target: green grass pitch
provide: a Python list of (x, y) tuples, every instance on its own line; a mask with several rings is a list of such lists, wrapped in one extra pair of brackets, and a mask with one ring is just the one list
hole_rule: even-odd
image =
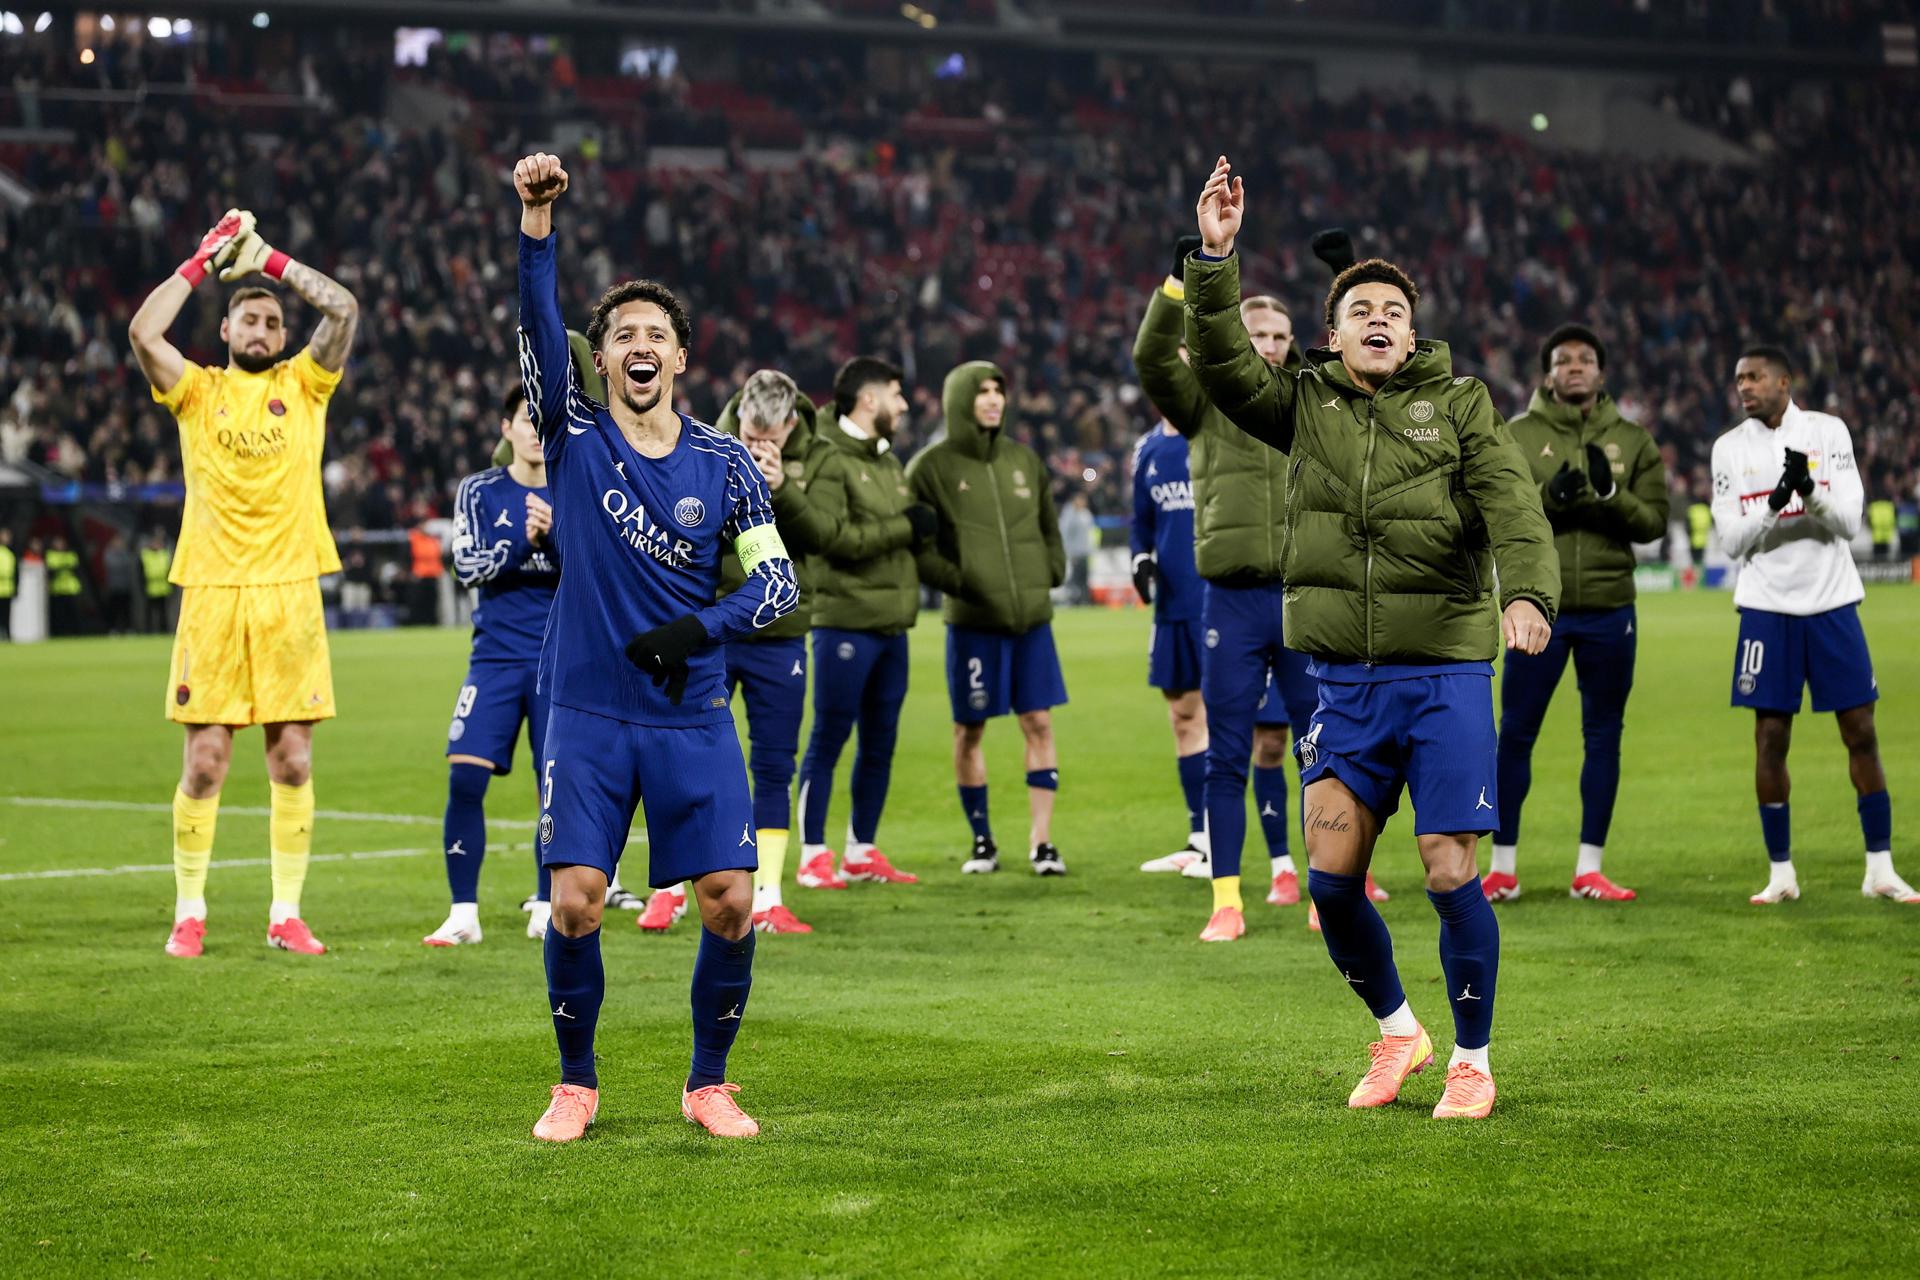
[[(1643, 894), (1625, 908), (1567, 899), (1576, 830), (1577, 702), (1568, 677), (1541, 742), (1520, 867), (1528, 895), (1500, 909), (1504, 963), (1492, 1056), (1501, 1099), (1489, 1123), (1433, 1122), (1440, 1072), (1415, 1078), (1398, 1106), (1359, 1115), (1342, 1107), (1375, 1029), (1294, 909), (1252, 903), (1243, 943), (1201, 945), (1207, 888), (1134, 870), (1183, 836), (1165, 712), (1144, 679), (1146, 615), (1080, 611), (1057, 622), (1073, 702), (1057, 716), (1063, 776), (1056, 835), (1072, 874), (1038, 881), (1017, 856), (999, 877), (963, 880), (937, 619), (923, 619), (883, 845), (922, 885), (788, 894), (816, 935), (761, 939), (754, 995), (731, 1068), (763, 1137), (723, 1144), (680, 1119), (693, 923), (657, 939), (609, 916), (600, 1120), (586, 1141), (557, 1150), (529, 1139), (556, 1069), (537, 946), (521, 936), (535, 772), (522, 756), (489, 798), (494, 846), (482, 880), (486, 944), (447, 952), (420, 947), (446, 909), (438, 837), (444, 734), (466, 643), (455, 631), (335, 635), (340, 718), (317, 732), (316, 780), (321, 821), (304, 912), (333, 953), (313, 961), (264, 948), (265, 866), (214, 868), (207, 956), (185, 963), (162, 955), (172, 896), (165, 808), (178, 773), (178, 730), (162, 721), (163, 640), (82, 641), (0, 651), (0, 1261), (0, 1275), (1345, 1275), (1910, 1275), (1920, 1238), (1920, 911), (1860, 898), (1860, 832), (1832, 718), (1803, 718), (1793, 757), (1801, 903), (1764, 911), (1745, 902), (1766, 878), (1751, 794), (1750, 719), (1725, 705), (1736, 622), (1725, 595), (1648, 597), (1608, 870)], [(1920, 590), (1883, 588), (1863, 608), (1886, 696), (1880, 731), (1901, 831), (1913, 832), (1920, 785)], [(1409, 994), (1446, 1055), (1451, 1039), (1428, 906), (1404, 818), (1389, 826), (1376, 862)], [(214, 858), (264, 858), (266, 787), (257, 732), (240, 739)], [(987, 740), (1002, 844), (1024, 842), (1018, 733), (1003, 722)], [(121, 875), (22, 878), (19, 873), (131, 866)], [(830, 832), (844, 830), (845, 760)], [(1910, 838), (1896, 849), (1909, 877), (1920, 871)]]

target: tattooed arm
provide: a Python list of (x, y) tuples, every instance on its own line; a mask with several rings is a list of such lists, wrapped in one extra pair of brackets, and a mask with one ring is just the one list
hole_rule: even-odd
[(308, 350), (317, 364), (330, 371), (342, 370), (357, 324), (358, 304), (353, 295), (343, 286), (318, 270), (298, 261), (289, 261), (285, 268), (282, 281), (323, 314), (323, 318), (308, 345)]

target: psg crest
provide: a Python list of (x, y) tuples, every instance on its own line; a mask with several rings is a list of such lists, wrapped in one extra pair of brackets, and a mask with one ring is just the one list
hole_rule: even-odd
[(675, 507), (674, 512), (676, 519), (684, 526), (697, 527), (704, 519), (704, 505), (698, 498), (688, 497), (680, 500)]

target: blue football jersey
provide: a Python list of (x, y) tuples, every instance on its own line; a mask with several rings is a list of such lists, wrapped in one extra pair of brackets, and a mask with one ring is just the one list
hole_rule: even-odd
[(477, 660), (537, 662), (560, 574), (550, 547), (534, 547), (525, 533), (526, 499), (531, 494), (551, 503), (549, 489), (522, 485), (502, 466), (464, 477), (457, 489), (452, 553), (454, 574), (461, 585), (479, 590), (473, 618), (472, 657)]
[[(637, 724), (675, 726), (730, 721), (722, 645), (767, 625), (797, 607), (798, 589), (793, 567), (775, 529), (768, 488), (742, 442), (684, 415), (674, 451), (662, 458), (647, 458), (628, 445), (607, 407), (587, 397), (576, 382), (557, 296), (554, 235), (535, 239), (519, 236), (519, 337), (521, 371), (529, 412), (545, 443), (557, 551), (564, 567), (541, 651), (540, 687), (555, 704)], [(683, 701), (678, 707), (625, 657), (624, 647), (635, 636), (692, 613), (701, 621), (710, 643), (694, 653)], [(748, 577), (739, 589), (717, 600), (721, 555), (737, 553)]]
[(1194, 501), (1190, 476), (1188, 440), (1157, 427), (1139, 441), (1134, 450), (1133, 515), (1129, 541), (1134, 555), (1152, 553), (1160, 575), (1154, 603), (1156, 622), (1198, 621), (1202, 612), (1202, 582), (1197, 573), (1194, 556)]

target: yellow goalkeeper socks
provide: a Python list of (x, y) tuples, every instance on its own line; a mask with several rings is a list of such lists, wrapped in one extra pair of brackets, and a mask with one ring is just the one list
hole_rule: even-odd
[(763, 829), (758, 832), (758, 868), (755, 873), (754, 912), (768, 910), (782, 903), (781, 889), (790, 836), (789, 829)]
[(176, 882), (176, 920), (190, 917), (205, 920), (205, 889), (219, 806), (219, 794), (196, 800), (177, 787), (172, 803), (173, 831), (173, 859)]
[(1212, 879), (1213, 907), (1215, 911), (1228, 907), (1238, 910), (1244, 910), (1240, 887), (1241, 879), (1239, 875), (1216, 877)]
[(273, 924), (283, 923), (286, 918), (298, 916), (301, 893), (309, 862), (315, 804), (311, 780), (296, 786), (271, 782), (270, 839), (270, 862), (273, 900), (271, 912)]

